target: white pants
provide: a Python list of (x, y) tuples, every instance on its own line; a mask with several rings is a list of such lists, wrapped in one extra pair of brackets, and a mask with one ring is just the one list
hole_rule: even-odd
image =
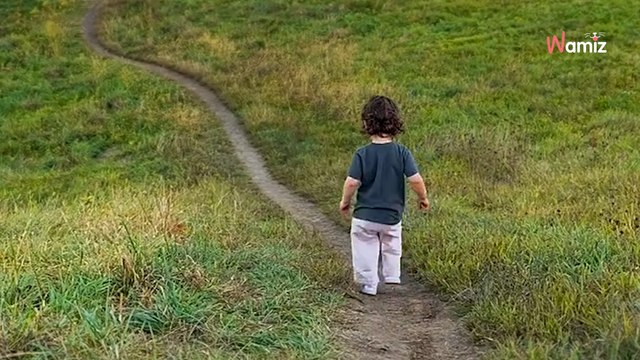
[(402, 250), (401, 237), (402, 230), (401, 223), (393, 225), (382, 224), (359, 219), (353, 218), (351, 228), (352, 259), (354, 271), (354, 276), (355, 282), (359, 284), (376, 286), (380, 280), (390, 283), (400, 283), (400, 263)]

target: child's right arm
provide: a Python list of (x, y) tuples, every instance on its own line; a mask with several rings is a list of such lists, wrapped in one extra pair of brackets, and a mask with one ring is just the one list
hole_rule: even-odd
[(414, 158), (410, 151), (404, 147), (404, 173), (407, 178), (411, 188), (418, 196), (418, 205), (419, 209), (424, 210), (429, 210), (430, 206), (429, 201), (427, 197), (427, 190), (423, 179), (420, 174)]
[(429, 201), (427, 197), (427, 190), (423, 179), (420, 173), (416, 173), (408, 178), (408, 181), (412, 190), (418, 195), (418, 203), (419, 209), (424, 210), (429, 210), (430, 206)]

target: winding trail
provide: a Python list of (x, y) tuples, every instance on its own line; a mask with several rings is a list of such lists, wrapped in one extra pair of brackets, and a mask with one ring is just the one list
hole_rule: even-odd
[[(340, 329), (336, 329), (344, 359), (477, 359), (481, 351), (472, 345), (465, 330), (455, 319), (448, 308), (434, 295), (410, 277), (403, 273), (403, 285), (383, 290), (377, 296), (349, 300), (346, 318)], [(232, 144), (238, 159), (244, 165), (252, 180), (263, 193), (292, 216), (295, 220), (307, 229), (317, 232), (334, 248), (350, 259), (350, 243), (348, 234), (342, 230), (311, 203), (296, 195), (271, 177), (260, 154), (251, 144), (238, 119), (208, 87), (193, 78), (174, 70), (155, 64), (127, 58), (122, 54), (107, 48), (98, 36), (97, 27), (102, 3), (97, 0), (86, 14), (83, 23), (83, 36), (90, 48), (100, 55), (141, 68), (174, 81), (198, 96), (221, 123)]]

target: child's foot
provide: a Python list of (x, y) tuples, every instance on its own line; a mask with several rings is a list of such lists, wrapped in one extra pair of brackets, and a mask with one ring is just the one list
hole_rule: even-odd
[(377, 294), (377, 287), (372, 285), (362, 285), (360, 292), (367, 295), (374, 296)]
[(386, 278), (384, 282), (386, 283), (384, 284), (401, 284), (401, 282), (399, 278)]

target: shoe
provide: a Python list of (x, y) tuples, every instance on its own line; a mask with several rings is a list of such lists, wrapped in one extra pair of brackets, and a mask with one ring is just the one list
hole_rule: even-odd
[(362, 293), (367, 295), (374, 296), (377, 294), (377, 287), (372, 285), (363, 285), (360, 291)]
[(386, 284), (401, 284), (401, 282), (399, 278), (388, 278), (383, 282)]

